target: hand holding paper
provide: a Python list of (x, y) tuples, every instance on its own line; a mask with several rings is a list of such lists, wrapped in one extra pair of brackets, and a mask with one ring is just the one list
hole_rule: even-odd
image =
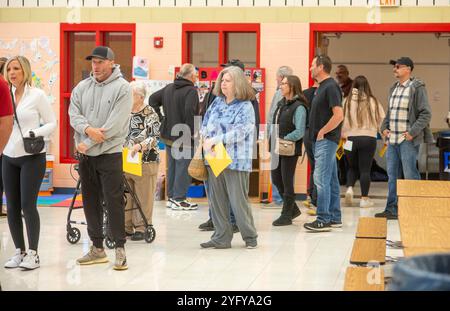
[(129, 148), (124, 148), (123, 151), (122, 155), (123, 165), (123, 170), (124, 172), (139, 176), (142, 176), (142, 153), (136, 153), (133, 157), (131, 154), (131, 150), (127, 149)]
[(215, 176), (218, 177), (222, 171), (226, 169), (232, 162), (231, 158), (227, 152), (223, 143), (220, 143), (215, 145), (213, 152), (209, 152), (205, 154), (205, 158), (210, 166)]

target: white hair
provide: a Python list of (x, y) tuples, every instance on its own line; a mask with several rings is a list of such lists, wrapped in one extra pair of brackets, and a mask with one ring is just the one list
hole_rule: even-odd
[(145, 98), (147, 94), (147, 91), (145, 83), (142, 81), (132, 81), (130, 84), (131, 87), (133, 92), (139, 95), (143, 98)]
[(283, 66), (279, 67), (276, 74), (280, 77), (283, 78), (290, 75), (293, 75), (293, 71), (291, 67), (287, 66)]

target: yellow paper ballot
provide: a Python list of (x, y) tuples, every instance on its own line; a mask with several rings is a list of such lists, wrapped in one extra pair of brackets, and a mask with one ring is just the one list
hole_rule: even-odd
[(387, 149), (387, 144), (384, 144), (382, 148), (379, 152), (379, 156), (382, 157), (384, 156)]
[(131, 152), (128, 148), (124, 148), (122, 154), (123, 166), (123, 170), (124, 172), (139, 176), (142, 176), (142, 154), (141, 152), (137, 152), (134, 157), (131, 156)]
[(339, 161), (341, 159), (344, 154), (344, 150), (343, 146), (345, 141), (344, 139), (341, 139), (338, 146), (336, 153), (336, 157)]
[(215, 176), (218, 177), (222, 171), (226, 169), (232, 162), (231, 158), (227, 152), (223, 143), (220, 143), (214, 146), (214, 154), (208, 153), (204, 156), (210, 166)]

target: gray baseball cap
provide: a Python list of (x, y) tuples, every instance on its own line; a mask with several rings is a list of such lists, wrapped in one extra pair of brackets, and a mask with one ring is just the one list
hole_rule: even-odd
[(90, 55), (86, 57), (86, 60), (90, 60), (93, 58), (98, 58), (103, 59), (114, 60), (115, 56), (114, 53), (111, 48), (110, 48), (106, 46), (96, 46)]

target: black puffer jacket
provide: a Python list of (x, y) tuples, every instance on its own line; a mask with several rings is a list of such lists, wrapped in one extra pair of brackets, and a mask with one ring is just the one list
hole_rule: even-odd
[[(190, 128), (191, 140), (194, 134), (194, 116), (197, 115), (199, 103), (199, 99), (197, 91), (192, 82), (183, 78), (177, 78), (170, 84), (150, 96), (149, 101), (149, 105), (154, 108), (160, 117), (161, 122), (160, 135), (161, 138), (166, 144), (171, 145), (176, 140), (182, 136), (182, 132), (174, 136), (171, 135), (172, 129), (176, 124), (185, 124)], [(163, 109), (164, 115), (161, 112), (161, 105)]]

